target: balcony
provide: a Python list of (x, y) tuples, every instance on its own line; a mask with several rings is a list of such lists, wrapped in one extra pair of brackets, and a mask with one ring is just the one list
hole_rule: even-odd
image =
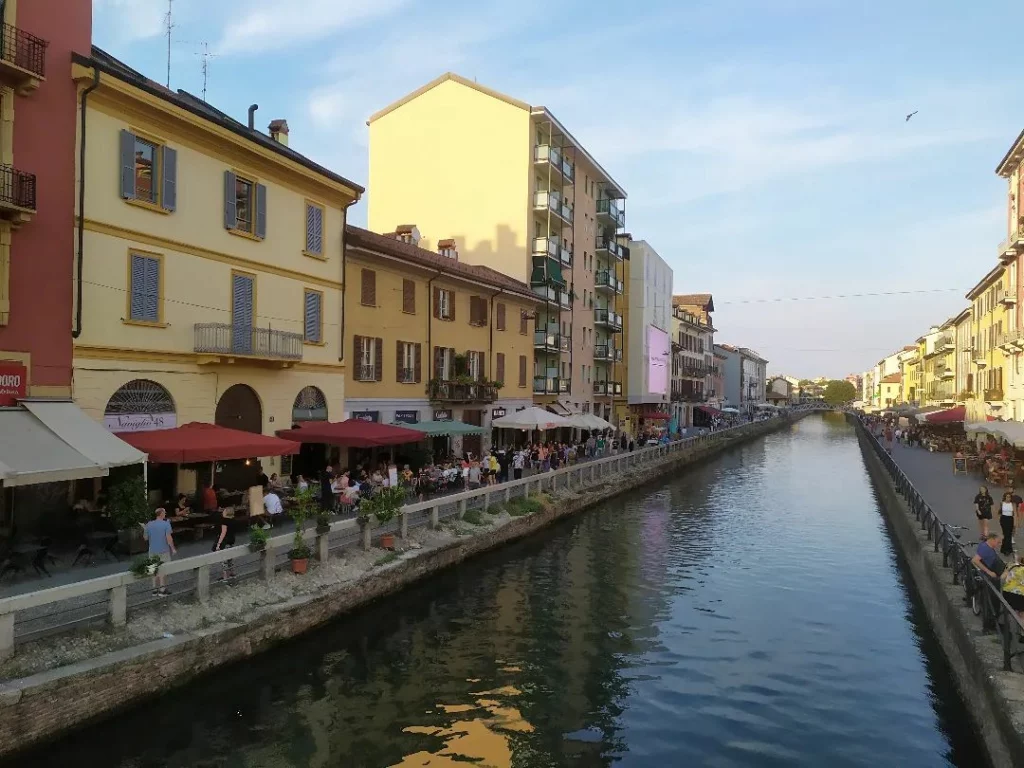
[(945, 381), (950, 380), (955, 378), (956, 374), (954, 369), (950, 367), (946, 367), (938, 370), (936, 372), (941, 379)]
[(533, 259), (533, 268), (531, 274), (531, 285), (535, 287), (540, 286), (553, 286), (556, 288), (564, 289), (566, 281), (559, 262), (555, 260), (542, 256), (535, 256)]
[(570, 338), (557, 333), (546, 333), (541, 330), (535, 330), (534, 337), (534, 346), (536, 350), (552, 353), (556, 353), (569, 352), (570, 346)]
[(303, 359), (303, 337), (301, 333), (281, 331), (264, 328), (237, 328), (227, 323), (196, 323), (194, 327), (194, 352), (204, 356), (215, 356), (211, 358), (200, 359), (200, 363), (221, 362), (231, 362), (237, 358), (276, 362), (287, 366)]
[(622, 362), (623, 356), (622, 350), (608, 344), (599, 344), (594, 346), (594, 360), (597, 362), (603, 362), (618, 363)]
[(979, 353), (974, 356), (973, 360), (974, 364), (977, 368), (987, 368), (987, 359), (983, 353)]
[(998, 249), (998, 256), (1004, 264), (1008, 264), (1012, 262), (1018, 254), (1024, 254), (1024, 217), (1020, 217), (1016, 231), (1011, 231), (1008, 237), (999, 244)]
[(475, 402), (490, 403), (497, 399), (497, 387), (483, 382), (465, 382), (449, 380), (435, 380), (430, 381), (428, 388), (428, 396), (431, 401), (436, 402), (467, 403)]
[(551, 395), (566, 394), (570, 392), (570, 383), (568, 379), (556, 377), (534, 376), (533, 393), (536, 395)]
[(559, 192), (551, 191), (537, 191), (534, 196), (534, 210), (541, 213), (548, 212), (559, 218), (567, 224), (572, 224), (573, 220), (573, 213), (572, 209)]
[(624, 227), (624, 212), (618, 206), (615, 200), (604, 198), (596, 201), (597, 206), (596, 208), (597, 220), (602, 226), (606, 226), (618, 229)]
[(1000, 388), (992, 388), (984, 390), (984, 400), (989, 401), (1001, 401), (1003, 398), (1003, 390)]
[(622, 393), (622, 384), (619, 382), (594, 382), (594, 388), (593, 392), (595, 396), (620, 396)]
[(622, 317), (612, 310), (606, 309), (595, 309), (595, 323), (608, 328), (614, 331), (622, 331)]
[(623, 282), (617, 279), (614, 273), (603, 269), (595, 274), (595, 290), (614, 295), (623, 293)]
[(12, 87), (22, 96), (38, 88), (45, 79), (45, 54), (48, 43), (44, 40), (19, 29), (13, 25), (4, 23), (0, 32), (0, 79)]
[(569, 291), (563, 290), (557, 291), (556, 302), (561, 309), (566, 310), (572, 310), (572, 299)]
[(7, 165), (0, 165), (0, 217), (10, 221), (16, 227), (30, 220), (36, 211), (36, 175), (24, 172)]
[(398, 370), (398, 382), (408, 384), (415, 383), (416, 379), (416, 372), (414, 368), (403, 368)]
[(1015, 345), (1014, 343), (1013, 332), (1004, 332), (998, 334), (995, 341), (998, 348), (1006, 352), (1010, 352), (1013, 351)]
[(955, 348), (955, 340), (952, 334), (942, 334), (935, 342), (935, 346), (936, 350), (945, 351), (953, 351)]
[(546, 256), (559, 262), (562, 266), (571, 267), (573, 262), (573, 252), (570, 247), (560, 244), (559, 239), (554, 237), (538, 237), (533, 239), (532, 252), (534, 256)]
[(1014, 306), (1017, 302), (1017, 293), (1016, 286), (1012, 286), (1005, 289), (999, 289), (998, 294), (997, 292), (998, 301), (1005, 306)]
[(614, 238), (599, 235), (596, 240), (595, 253), (599, 256), (603, 255), (614, 258), (618, 261), (622, 261), (624, 256), (624, 248), (617, 243)]

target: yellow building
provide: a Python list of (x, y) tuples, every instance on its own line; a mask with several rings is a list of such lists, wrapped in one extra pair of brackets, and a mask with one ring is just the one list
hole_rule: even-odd
[(344, 407), (342, 300), (342, 255), (346, 211), (363, 189), (287, 148), (287, 123), (274, 120), (270, 136), (239, 123), (188, 94), (167, 91), (96, 48), (92, 59), (76, 62), (73, 73), (81, 88), (96, 86), (89, 95), (82, 142), (86, 144), (83, 267), (80, 283), (81, 332), (74, 344), (74, 397), (83, 409), (115, 431), (154, 429), (200, 420), (269, 435), (303, 418), (340, 420)]
[(533, 375), (535, 400), (561, 412), (601, 410), (601, 416), (611, 415), (611, 396), (595, 394), (597, 354), (608, 354), (608, 346), (597, 341), (599, 328), (617, 334), (621, 326), (620, 296), (624, 253), (615, 235), (625, 226), (624, 190), (546, 108), (532, 106), (449, 72), (373, 115), (369, 121), (370, 164), (369, 229), (378, 232), (393, 231), (402, 221), (415, 224), (432, 238), (422, 244), (433, 251), (441, 239), (454, 239), (463, 263), (487, 266), (527, 284), (544, 299), (533, 326), (545, 343), (537, 346)]
[(925, 404), (932, 406), (952, 407), (957, 401), (956, 380), (957, 376), (956, 357), (956, 318), (950, 318), (929, 335), (928, 346), (925, 357)]
[[(420, 248), (419, 231), (409, 228), (383, 235), (349, 225), (346, 240), (345, 283), (352, 287), (346, 296), (344, 333), (350, 368), (346, 389), (346, 407), (352, 417), (386, 423), (443, 422), (429, 425), (428, 434), (453, 435), (452, 447), (456, 453), (486, 451), (491, 445), (491, 420), (532, 404), (534, 345), (547, 342), (534, 332), (532, 320), (541, 301), (527, 285), (489, 268), (463, 263), (453, 242), (442, 240), (440, 253)], [(485, 428), (484, 435), (459, 436), (457, 424), (450, 428), (443, 425), (454, 420)]]
[(998, 264), (975, 286), (965, 296), (972, 304), (973, 361), (975, 405), (969, 409), (973, 413), (996, 416), (1009, 416), (1004, 407), (1004, 374), (1006, 359), (1003, 349), (1007, 340), (1006, 329), (1012, 325), (1012, 308), (1016, 302), (1016, 286), (1010, 291), (1008, 269), (1002, 264)]
[(996, 169), (997, 174), (1008, 182), (1007, 207), (1007, 237), (999, 246), (998, 255), (1007, 272), (1004, 281), (1005, 290), (1002, 300), (1007, 309), (1004, 319), (1002, 349), (1007, 356), (1006, 377), (1004, 384), (1004, 408), (1001, 415), (1005, 418), (1024, 421), (1024, 377), (1021, 373), (1021, 357), (1024, 352), (1024, 308), (1021, 303), (1024, 298), (1024, 288), (1018, 280), (1018, 273), (1024, 261), (1024, 131), (1016, 139)]
[(899, 404), (901, 399), (901, 373), (894, 373), (883, 377), (879, 385), (879, 407), (883, 409), (891, 408)]
[(900, 387), (898, 395), (898, 403), (917, 404), (922, 381), (921, 368), (921, 357), (919, 346), (915, 344), (906, 347), (897, 354), (900, 368)]

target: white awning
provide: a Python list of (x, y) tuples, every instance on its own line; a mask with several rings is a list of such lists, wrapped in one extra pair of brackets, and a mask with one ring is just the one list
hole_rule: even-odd
[(0, 409), (0, 483), (8, 487), (106, 476), (109, 470), (85, 456), (59, 437), (29, 411), (20, 408)]
[(75, 403), (67, 401), (37, 400), (21, 400), (19, 404), (29, 411), (53, 433), (75, 450), (99, 466), (110, 468), (145, 462), (148, 458), (145, 454), (122, 440), (85, 414)]

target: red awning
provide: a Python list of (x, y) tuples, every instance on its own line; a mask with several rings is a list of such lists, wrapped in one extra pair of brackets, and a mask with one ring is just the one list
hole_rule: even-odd
[(294, 454), (299, 451), (298, 443), (277, 438), (219, 426), (207, 423), (193, 422), (171, 429), (117, 433), (118, 437), (139, 450), (148, 454), (150, 461), (170, 463), (195, 463)]
[(966, 412), (965, 406), (959, 406), (953, 408), (932, 413), (926, 414), (924, 418), (930, 424), (946, 424), (964, 421)]
[(721, 411), (710, 406), (700, 405), (702, 406), (697, 406), (697, 410), (699, 410), (711, 416), (718, 416), (723, 415)]
[(640, 417), (646, 420), (669, 420), (671, 417), (669, 413), (662, 411), (648, 410), (644, 410), (639, 413)]
[(424, 435), (423, 431), (355, 419), (349, 419), (342, 422), (307, 422), (295, 428), (278, 432), (279, 437), (304, 443), (323, 443), (340, 446), (362, 448), (388, 446), (423, 441)]

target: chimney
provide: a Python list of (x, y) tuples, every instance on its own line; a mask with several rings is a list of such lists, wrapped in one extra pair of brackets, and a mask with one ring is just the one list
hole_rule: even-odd
[(401, 224), (396, 229), (395, 236), (398, 240), (418, 247), (421, 237), (420, 232), (415, 224)]
[(438, 253), (442, 256), (453, 260), (458, 261), (458, 252), (456, 242), (454, 239), (443, 239), (438, 242)]
[(274, 119), (269, 124), (268, 129), (270, 137), (284, 146), (288, 146), (289, 128), (286, 119)]

